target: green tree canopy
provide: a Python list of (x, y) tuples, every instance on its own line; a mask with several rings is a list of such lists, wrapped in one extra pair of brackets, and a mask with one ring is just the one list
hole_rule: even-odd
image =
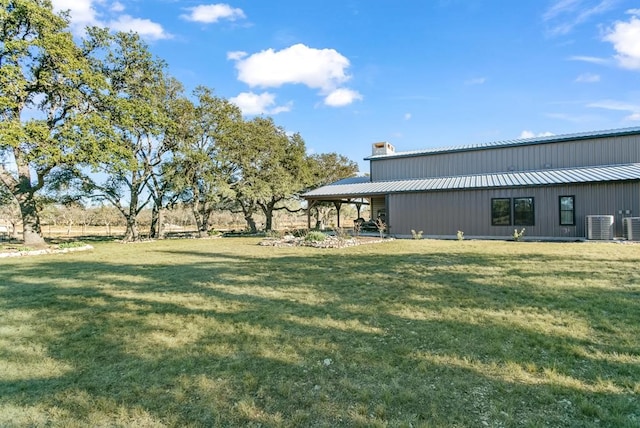
[(240, 109), (225, 99), (215, 96), (210, 88), (198, 87), (194, 93), (197, 99), (197, 104), (183, 105), (180, 131), (172, 161), (167, 163), (165, 170), (176, 190), (181, 196), (183, 201), (191, 207), (200, 235), (206, 235), (209, 229), (212, 213), (216, 210), (229, 208), (234, 195), (231, 190), (232, 176), (237, 167), (221, 151), (221, 147), (229, 147), (223, 142), (235, 139), (243, 121)]
[(304, 141), (299, 134), (288, 135), (282, 127), (277, 126), (271, 118), (258, 117), (244, 123), (240, 133), (234, 138), (221, 142), (221, 153), (223, 158), (234, 165), (231, 187), (235, 195), (235, 204), (243, 212), (249, 228), (255, 232), (257, 228), (253, 217), (256, 212), (261, 211), (265, 217), (265, 229), (271, 231), (274, 211), (287, 208), (283, 202), (297, 194), (310, 183), (309, 165), (306, 159), (306, 149)]
[(85, 174), (83, 178), (84, 189), (93, 197), (109, 201), (119, 210), (126, 220), (127, 224), (124, 240), (135, 240), (139, 239), (138, 216), (153, 198), (151, 181), (171, 147), (170, 136), (174, 127), (169, 111), (175, 100), (181, 96), (182, 88), (179, 82), (165, 75), (165, 63), (152, 55), (147, 46), (137, 34), (119, 32), (110, 37), (107, 51), (103, 58), (97, 58), (96, 62), (110, 84), (101, 94), (101, 109), (113, 136), (108, 151), (108, 158), (94, 169), (97, 175)]
[(342, 155), (333, 152), (329, 153), (314, 154), (309, 157), (311, 176), (310, 188), (314, 188), (329, 184), (342, 179), (356, 176), (359, 170), (357, 163)]
[(51, 174), (56, 168), (94, 160), (102, 152), (99, 130), (102, 118), (95, 105), (96, 95), (105, 83), (103, 77), (90, 66), (89, 55), (96, 45), (86, 44), (81, 48), (74, 41), (68, 29), (67, 15), (58, 15), (53, 12), (51, 2), (47, 0), (0, 0), (0, 160), (0, 182), (12, 195), (19, 204), (22, 218), (24, 242), (30, 245), (43, 245), (35, 194), (47, 184)]

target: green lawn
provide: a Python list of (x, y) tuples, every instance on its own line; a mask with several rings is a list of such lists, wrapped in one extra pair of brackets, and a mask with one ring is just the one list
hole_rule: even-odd
[(260, 247), (254, 238), (227, 238), (214, 240), (180, 240), (135, 244), (104, 243), (87, 252), (0, 260), (0, 426), (35, 427), (133, 426), (138, 427), (262, 426), (519, 427), (640, 427), (640, 246), (606, 243), (555, 243), (407, 240), (335, 250)]

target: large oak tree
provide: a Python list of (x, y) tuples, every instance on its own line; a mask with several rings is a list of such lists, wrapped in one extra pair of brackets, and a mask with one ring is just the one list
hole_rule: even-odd
[(229, 141), (235, 141), (243, 122), (242, 115), (239, 108), (223, 98), (215, 96), (211, 89), (199, 86), (194, 93), (197, 99), (196, 104), (183, 105), (181, 124), (172, 160), (166, 164), (165, 172), (168, 181), (172, 182), (176, 193), (180, 195), (184, 203), (191, 207), (200, 236), (205, 236), (210, 226), (212, 214), (216, 211), (229, 208), (234, 195), (230, 188), (237, 165), (220, 149), (230, 146)]
[(181, 96), (182, 88), (178, 82), (165, 75), (165, 63), (151, 54), (147, 46), (136, 33), (118, 32), (111, 36), (107, 51), (98, 62), (100, 70), (106, 77), (109, 85), (101, 94), (101, 110), (111, 130), (112, 138), (107, 160), (95, 167), (92, 174), (84, 174), (83, 179), (84, 189), (93, 197), (108, 201), (118, 209), (126, 220), (125, 241), (139, 240), (138, 216), (152, 201), (156, 188), (152, 186), (153, 179), (171, 148), (171, 142), (168, 136), (173, 135), (171, 130), (174, 126), (169, 111), (175, 100)]
[(74, 41), (68, 29), (68, 16), (53, 13), (51, 2), (47, 0), (0, 0), (0, 184), (10, 192), (20, 207), (23, 227), (23, 239), (26, 244), (35, 246), (44, 245), (35, 194), (46, 186), (51, 175), (57, 168), (95, 160), (96, 156), (104, 151), (95, 130), (100, 128), (102, 118), (94, 103), (97, 91), (103, 87), (104, 79), (90, 65), (89, 57), (95, 45), (87, 43), (80, 47)]
[(288, 208), (285, 203), (309, 185), (311, 178), (307, 160), (305, 143), (299, 133), (290, 135), (281, 127), (276, 125), (271, 118), (258, 117), (243, 123), (240, 133), (235, 138), (223, 140), (221, 150), (223, 157), (235, 166), (231, 184), (234, 195), (235, 205), (244, 215), (249, 229), (254, 232), (258, 229), (253, 216), (261, 211), (265, 218), (264, 230), (271, 230), (273, 225), (273, 216), (275, 211)]

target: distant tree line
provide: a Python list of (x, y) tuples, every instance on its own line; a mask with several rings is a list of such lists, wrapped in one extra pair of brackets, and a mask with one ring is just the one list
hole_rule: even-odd
[(89, 199), (113, 205), (126, 224), (125, 240), (140, 239), (140, 215), (144, 210), (151, 211), (149, 236), (162, 238), (166, 212), (177, 204), (190, 207), (199, 232), (205, 235), (211, 225), (212, 212), (223, 210), (242, 214), (248, 229), (257, 231), (255, 215), (264, 216), (264, 229), (272, 229), (274, 211), (301, 209), (298, 195), (308, 189), (358, 173), (356, 163), (336, 153), (308, 155), (302, 135), (288, 133), (267, 116), (244, 120), (239, 108), (203, 85), (187, 96), (181, 83), (167, 73), (165, 62), (151, 54), (147, 45), (134, 33), (112, 32), (103, 28), (87, 28), (86, 35), (80, 43), (75, 42), (69, 28), (68, 13), (55, 14), (49, 0), (0, 0), (0, 191), (0, 205), (14, 203), (19, 207), (25, 244), (44, 245), (41, 223), (42, 198), (53, 198), (64, 205)]

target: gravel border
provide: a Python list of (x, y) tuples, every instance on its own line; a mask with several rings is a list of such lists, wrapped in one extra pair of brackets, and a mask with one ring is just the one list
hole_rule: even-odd
[(363, 238), (361, 237), (341, 238), (329, 235), (322, 241), (306, 241), (304, 237), (296, 237), (289, 235), (282, 238), (267, 238), (261, 241), (258, 245), (264, 246), (281, 247), (302, 247), (300, 246), (319, 248), (344, 248), (366, 244), (370, 244), (388, 242), (393, 240), (393, 238)]
[(38, 250), (20, 251), (0, 252), (0, 258), (31, 256), (50, 254), (59, 254), (73, 252), (90, 250), (94, 248), (93, 246), (89, 245), (85, 245), (80, 247), (66, 248), (50, 248)]

